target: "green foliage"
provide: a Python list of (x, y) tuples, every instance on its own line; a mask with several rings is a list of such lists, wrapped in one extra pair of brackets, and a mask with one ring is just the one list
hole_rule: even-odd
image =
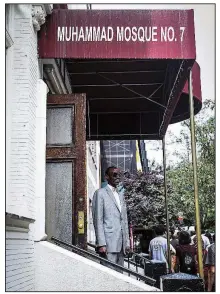
[[(208, 101), (204, 103), (203, 110), (196, 117), (196, 123), (195, 127), (197, 150), (197, 165), (200, 212), (200, 216), (202, 228), (207, 229), (213, 229), (215, 226), (215, 133), (214, 102)], [(182, 122), (182, 130), (179, 138), (173, 137), (171, 142), (176, 144), (181, 148), (176, 148), (175, 155), (179, 163), (167, 168), (168, 192), (168, 202), (170, 225), (177, 223), (178, 212), (183, 212), (184, 222), (185, 225), (195, 225), (194, 187), (193, 176), (193, 170), (191, 160), (191, 148), (190, 123), (189, 120)], [(161, 167), (154, 167), (155, 172), (146, 175), (139, 173), (135, 175), (127, 174), (124, 180), (125, 192), (125, 197), (127, 204), (129, 222), (131, 222), (136, 226), (148, 226), (155, 225), (159, 223), (166, 223), (164, 191), (164, 183)], [(185, 153), (179, 152), (179, 150), (185, 150)]]
[(165, 212), (164, 189), (164, 184), (163, 177), (157, 172), (153, 173), (146, 174), (140, 173), (135, 174), (137, 175), (132, 175), (128, 173), (124, 180), (125, 194), (125, 198), (127, 206), (128, 214), (128, 221), (136, 226), (149, 226), (154, 225), (160, 223), (165, 223)]
[[(215, 120), (213, 112), (214, 106), (213, 102), (207, 101), (202, 112), (197, 118), (195, 128), (196, 133), (197, 155), (198, 190), (199, 194), (200, 214), (201, 224), (204, 229), (209, 229), (215, 227)], [(172, 192), (169, 196), (169, 203), (170, 211), (174, 214), (178, 213), (178, 211), (182, 211), (184, 215), (184, 222), (187, 224), (195, 224), (194, 192), (192, 163), (190, 159), (191, 153), (190, 146), (187, 155), (182, 157), (179, 165), (174, 167), (168, 171), (168, 179), (170, 180), (172, 187)], [(186, 121), (181, 125), (186, 128), (182, 130), (181, 135), (182, 136), (175, 141), (182, 146), (186, 141), (190, 142), (190, 126), (189, 121)], [(207, 111), (211, 112), (208, 116), (204, 115)], [(178, 156), (177, 151), (175, 156)]]

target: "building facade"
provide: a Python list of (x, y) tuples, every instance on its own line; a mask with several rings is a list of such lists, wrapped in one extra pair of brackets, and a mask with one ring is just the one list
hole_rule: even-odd
[[(96, 75), (91, 85), (81, 78), (81, 74), (90, 74), (87, 70), (90, 50), (83, 51), (77, 48), (79, 55), (66, 54), (55, 39), (56, 48), (49, 37), (54, 38), (53, 21), (51, 35), (46, 33), (56, 12), (51, 16), (52, 10), (67, 8), (67, 4), (52, 5), (48, 4), (11, 4), (6, 6), (6, 148), (6, 291), (63, 290), (71, 291), (84, 288), (84, 275), (90, 277), (87, 287), (97, 285), (96, 291), (106, 289), (106, 285), (100, 282), (103, 278), (112, 287), (107, 290), (123, 289), (134, 290), (148, 287), (128, 277), (120, 276), (90, 260), (86, 260), (49, 242), (51, 235), (69, 242), (77, 239), (76, 245), (84, 245), (88, 242), (94, 242), (94, 235), (91, 217), (91, 202), (93, 193), (101, 185), (100, 160), (100, 147), (98, 142), (90, 141), (86, 143), (86, 109), (89, 118), (88, 139), (99, 140), (113, 139), (115, 132), (124, 139), (150, 138), (159, 139), (165, 134), (168, 125), (187, 117), (188, 101), (188, 92), (181, 93), (182, 88), (187, 79), (189, 67), (194, 65), (195, 53), (194, 31), (190, 30), (185, 43), (176, 42), (178, 51), (169, 49), (172, 44), (168, 42), (163, 46), (166, 50), (145, 50), (142, 44), (138, 44), (141, 61), (136, 63), (137, 56), (131, 55), (124, 65), (132, 60), (132, 67), (122, 68), (124, 73), (132, 74), (128, 85), (138, 87), (146, 86), (147, 90), (145, 100), (129, 90), (129, 98), (123, 90), (119, 98), (117, 88), (124, 82), (117, 82), (97, 85), (97, 72), (101, 71), (93, 68), (97, 61), (93, 61), (92, 74)], [(159, 103), (147, 100), (147, 112), (142, 114), (142, 103), (146, 103), (147, 97), (158, 98), (161, 103), (165, 101), (162, 92), (162, 85), (167, 86), (167, 81), (172, 85), (166, 95), (168, 103), (165, 111), (161, 110), (155, 115), (154, 108), (148, 107)], [(86, 105), (87, 86), (93, 89), (97, 86), (105, 86), (105, 95), (97, 98), (98, 87), (90, 93), (93, 102)], [(115, 52), (107, 49), (106, 56), (111, 57), (119, 56), (124, 59), (128, 51), (121, 48), (119, 53), (116, 46)], [(195, 92), (196, 113), (201, 107), (200, 79)], [(61, 55), (52, 55), (59, 59), (47, 59), (47, 46), (54, 50), (59, 49)], [(72, 14), (74, 22), (78, 12), (58, 11), (64, 20), (69, 20), (66, 16)], [(193, 11), (182, 12), (182, 19), (186, 21), (186, 15), (193, 24)], [(149, 65), (148, 58), (153, 60), (147, 85), (145, 72)], [(78, 57), (83, 53), (85, 69), (79, 69)], [(134, 166), (135, 152), (131, 152), (134, 148), (130, 146), (130, 165)], [(152, 13), (156, 24), (163, 20), (159, 18), (160, 10)], [(152, 73), (158, 77), (158, 69), (162, 74), (157, 82), (151, 83)], [(172, 76), (166, 80), (166, 69), (172, 65)], [(106, 98), (114, 90), (115, 105)], [(69, 268), (71, 262), (71, 278), (64, 280), (67, 276), (65, 270)], [(140, 151), (140, 156), (143, 170), (145, 158), (144, 153)], [(116, 165), (120, 165), (119, 158), (129, 157), (121, 152), (122, 157), (116, 156)], [(72, 277), (80, 277), (74, 285), (69, 282)], [(196, 66), (195, 77), (199, 78), (199, 65)], [(121, 104), (118, 98), (129, 100), (126, 104)], [(112, 112), (117, 114), (118, 121), (113, 119)], [(180, 12), (174, 10), (173, 17), (177, 14), (179, 19)], [(76, 153), (76, 142), (81, 137), (81, 146), (78, 142)], [(76, 162), (81, 165), (79, 169), (74, 167)], [(120, 282), (121, 288), (115, 282), (116, 278)], [(142, 15), (148, 20), (145, 10)], [(132, 21), (136, 22), (137, 17), (131, 17)], [(136, 77), (139, 84), (133, 84)], [(159, 97), (153, 96), (159, 90)], [(75, 130), (81, 126), (81, 133)], [(51, 20), (42, 28), (47, 19)], [(160, 123), (160, 113), (164, 119)], [(176, 54), (182, 57), (181, 63)], [(39, 45), (42, 40), (45, 47)], [(128, 107), (124, 114), (124, 105)], [(98, 50), (93, 50), (94, 57)], [(174, 107), (178, 101), (182, 103)], [(139, 148), (145, 149), (141, 143)], [(60, 260), (61, 268), (57, 267)], [(42, 32), (41, 39), (38, 32)], [(129, 50), (136, 54), (136, 50)], [(71, 60), (71, 56), (78, 60)], [(108, 66), (104, 64), (104, 71)], [(114, 105), (115, 109), (108, 109)], [(98, 269), (95, 275), (94, 268)], [(122, 128), (118, 131), (120, 123)], [(111, 150), (109, 154), (113, 159)], [(44, 59), (39, 59), (38, 54)], [(112, 72), (122, 73), (117, 70)], [(149, 85), (154, 86), (149, 90)], [(175, 62), (169, 62), (173, 58)], [(103, 116), (100, 120), (100, 112)], [(65, 100), (66, 104), (61, 103)]]
[(138, 140), (138, 147), (140, 159), (141, 163), (142, 171), (145, 173), (149, 172), (149, 168), (147, 155), (146, 146), (144, 140)]
[(107, 140), (103, 141), (100, 141), (101, 163), (101, 178), (103, 185), (105, 181), (105, 170), (110, 166), (115, 166), (124, 171), (128, 171), (134, 175), (137, 171), (141, 171), (145, 173), (149, 171), (148, 165), (147, 154), (145, 145), (144, 140)]
[(125, 171), (129, 171), (132, 173), (136, 173), (137, 171), (136, 154), (136, 141), (134, 140), (107, 140), (103, 141), (100, 141), (101, 159), (101, 170), (102, 182), (106, 181), (105, 180), (105, 170), (110, 166), (115, 166), (119, 168), (120, 170)]
[[(49, 197), (52, 184), (48, 180), (47, 174), (46, 151), (48, 140), (48, 119), (51, 120), (51, 114), (47, 109), (47, 94), (71, 94), (72, 92), (63, 60), (48, 59), (40, 60), (38, 56), (38, 33), (46, 19), (52, 12), (53, 5), (44, 4), (14, 4), (6, 6), (6, 138), (6, 258), (6, 291), (33, 291), (35, 286), (35, 264), (34, 260), (35, 248), (35, 243), (47, 239), (47, 224), (51, 222), (50, 216), (53, 212), (58, 213), (54, 207)], [(91, 211), (91, 201), (93, 193), (100, 186), (99, 163), (100, 154), (98, 142), (87, 142), (86, 150), (87, 174), (87, 211)], [(87, 213), (87, 240), (94, 243), (94, 233), (90, 213)], [(62, 214), (58, 225), (63, 226), (66, 219), (66, 212)], [(55, 195), (55, 201), (65, 201), (60, 195)], [(59, 226), (54, 231), (59, 232)]]

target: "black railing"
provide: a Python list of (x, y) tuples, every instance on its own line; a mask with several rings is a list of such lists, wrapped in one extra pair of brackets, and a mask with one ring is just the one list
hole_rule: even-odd
[[(149, 258), (149, 254), (141, 254), (135, 253), (133, 252), (125, 257), (125, 259), (124, 259), (127, 264), (129, 270), (131, 265), (135, 266), (135, 269), (138, 274), (139, 268), (145, 276), (152, 278), (156, 280), (155, 286), (156, 288), (160, 288), (160, 277), (167, 274), (167, 270), (166, 265), (165, 263), (158, 263), (152, 262)], [(86, 244), (92, 248), (96, 248), (95, 244), (89, 243)], [(141, 280), (137, 277), (136, 276), (137, 280)]]
[[(127, 255), (124, 260), (124, 261), (128, 263), (128, 269), (130, 269), (130, 264), (134, 265), (136, 267), (136, 271), (138, 274), (138, 267), (140, 267), (140, 265), (137, 261), (137, 259), (134, 260), (136, 261), (132, 261), (129, 255)], [(88, 242), (87, 245), (95, 249), (96, 249), (96, 245)], [(135, 254), (132, 254), (132, 256), (135, 256)], [(138, 276), (137, 278), (136, 276), (137, 280), (139, 280)], [(130, 276), (130, 273), (127, 274)], [(98, 253), (97, 256), (99, 256)]]
[[(62, 241), (58, 239), (55, 237), (51, 237), (51, 240), (54, 241), (55, 244), (59, 245), (63, 245), (72, 249), (73, 252), (79, 254), (83, 256), (95, 258), (97, 261), (101, 261), (105, 264), (110, 266), (116, 270), (119, 270), (125, 272), (129, 274), (129, 276), (131, 275), (135, 276), (138, 280), (142, 281), (149, 285), (154, 286), (156, 282), (156, 280), (129, 269), (114, 263), (106, 259), (101, 257), (95, 253), (90, 252), (79, 247)], [(89, 246), (96, 248), (96, 246), (90, 243)]]
[(87, 245), (95, 249), (96, 247), (96, 245), (88, 242)]
[[(136, 266), (136, 271), (138, 271), (138, 267), (144, 268), (145, 262), (146, 261), (151, 262), (150, 260), (145, 257), (141, 256), (141, 255), (136, 253), (132, 253), (133, 261), (131, 259), (129, 256), (129, 254), (125, 259), (125, 260), (128, 264), (128, 268), (129, 267), (131, 263), (132, 265)], [(96, 245), (88, 242), (87, 245), (95, 249), (96, 249)]]

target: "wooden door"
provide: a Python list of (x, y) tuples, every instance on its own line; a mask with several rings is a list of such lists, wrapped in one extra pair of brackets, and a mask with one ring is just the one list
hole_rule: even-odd
[(63, 95), (48, 95), (47, 100), (47, 129), (46, 140), (47, 144), (46, 149), (46, 232), (49, 239), (53, 236), (58, 238), (66, 242), (86, 248), (87, 238), (87, 211), (86, 182), (86, 98), (84, 94), (67, 94)]

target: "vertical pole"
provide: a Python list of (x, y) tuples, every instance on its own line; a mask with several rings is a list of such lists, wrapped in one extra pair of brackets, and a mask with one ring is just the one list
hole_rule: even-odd
[(100, 143), (100, 149), (99, 160), (100, 164), (99, 169), (99, 188), (103, 187), (102, 186), (102, 158), (101, 154), (103, 154), (103, 141), (99, 141)]
[(201, 278), (204, 278), (203, 268), (202, 251), (201, 229), (200, 226), (200, 213), (199, 204), (198, 189), (197, 168), (196, 149), (195, 132), (194, 111), (193, 95), (192, 82), (192, 71), (190, 71), (188, 85), (189, 83), (189, 94), (190, 114), (190, 120), (191, 140), (192, 157), (193, 169), (194, 189), (195, 213), (196, 221), (196, 230), (198, 249), (198, 258), (199, 274)]
[(163, 156), (163, 162), (164, 180), (164, 184), (165, 202), (166, 218), (166, 222), (167, 240), (167, 255), (169, 270), (171, 270), (171, 263), (170, 246), (169, 228), (169, 218), (168, 203), (167, 186), (166, 166), (166, 161), (165, 144), (165, 138), (164, 136), (162, 140)]
[(132, 253), (134, 251), (134, 247), (133, 232), (133, 227), (131, 223), (129, 227), (130, 233), (130, 246)]

